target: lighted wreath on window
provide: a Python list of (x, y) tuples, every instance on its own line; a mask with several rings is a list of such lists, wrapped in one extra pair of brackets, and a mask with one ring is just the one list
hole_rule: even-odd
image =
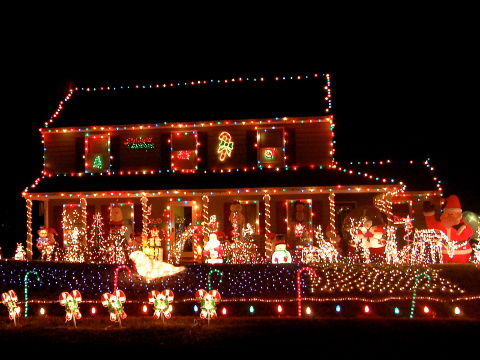
[(220, 155), (220, 161), (224, 161), (227, 156), (231, 156), (233, 149), (233, 143), (231, 135), (227, 132), (222, 132), (219, 136), (220, 143), (218, 147), (217, 153), (221, 154)]

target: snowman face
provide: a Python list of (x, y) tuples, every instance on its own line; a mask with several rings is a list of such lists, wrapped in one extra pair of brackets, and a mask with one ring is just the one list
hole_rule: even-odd
[(275, 251), (282, 251), (286, 249), (286, 244), (277, 244), (275, 249), (277, 250)]

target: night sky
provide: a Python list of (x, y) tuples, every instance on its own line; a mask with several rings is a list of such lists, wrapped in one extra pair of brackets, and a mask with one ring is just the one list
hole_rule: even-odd
[(114, 82), (128, 85), (162, 83), (164, 78), (219, 79), (237, 76), (249, 76), (253, 73), (268, 75), (330, 73), (332, 82), (332, 103), (335, 125), (336, 159), (343, 161), (418, 160), (430, 159), (431, 163), (438, 171), (447, 193), (456, 193), (461, 200), (463, 210), (480, 214), (480, 192), (475, 168), (478, 162), (478, 116), (474, 109), (474, 95), (469, 91), (473, 81), (466, 68), (430, 67), (430, 59), (414, 60), (399, 65), (398, 58), (382, 62), (366, 62), (366, 66), (345, 64), (312, 56), (307, 58), (297, 55), (295, 59), (248, 52), (244, 49), (238, 49), (237, 56), (207, 56), (185, 52), (180, 55), (163, 58), (159, 55), (145, 54), (127, 58), (114, 53), (77, 56), (67, 53), (48, 58), (45, 52), (34, 54), (28, 59), (18, 54), (9, 57), (2, 94), (4, 151), (3, 189), (5, 204), (1, 212), (1, 230), (0, 247), (5, 248), (6, 244), (25, 241), (26, 208), (21, 193), (24, 188), (31, 185), (42, 169), (42, 150), (39, 129), (51, 116), (71, 85), (80, 83), (95, 86), (108, 86)]

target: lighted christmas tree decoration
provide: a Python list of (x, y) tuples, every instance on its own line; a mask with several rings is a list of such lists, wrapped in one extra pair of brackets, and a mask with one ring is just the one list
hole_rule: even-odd
[(170, 319), (172, 315), (172, 304), (174, 297), (174, 292), (168, 289), (166, 289), (161, 292), (155, 290), (151, 290), (148, 294), (148, 299), (150, 304), (153, 304), (154, 308), (154, 312), (153, 317), (156, 319), (162, 318), (163, 322), (166, 319)]
[(2, 295), (2, 304), (3, 304), (7, 307), (10, 321), (11, 320), (13, 320), (15, 327), (17, 319), (20, 317), (21, 308), (17, 305), (18, 298), (15, 291), (13, 290), (9, 290), (8, 292), (4, 292)]
[(65, 292), (60, 293), (59, 301), (60, 305), (64, 306), (66, 311), (66, 322), (73, 320), (74, 325), (76, 328), (76, 321), (82, 317), (79, 307), (79, 303), (82, 301), (82, 297), (80, 291), (76, 290), (72, 290), (71, 293)]

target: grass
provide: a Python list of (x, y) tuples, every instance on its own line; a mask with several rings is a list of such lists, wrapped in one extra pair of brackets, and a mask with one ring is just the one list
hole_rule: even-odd
[(204, 321), (198, 317), (174, 317), (164, 321), (150, 317), (128, 317), (120, 322), (110, 321), (108, 317), (96, 318), (84, 318), (67, 322), (61, 317), (33, 317), (19, 319), (16, 326), (11, 320), (0, 319), (0, 345), (21, 350), (22, 354), (37, 354), (48, 350), (51, 353), (65, 350), (77, 356), (91, 356), (97, 354), (107, 355), (132, 353), (137, 350), (143, 355), (170, 352), (184, 355), (205, 354), (212, 351), (220, 351), (228, 356), (272, 354), (278, 351), (283, 352), (293, 351), (302, 357), (302, 351), (330, 352), (334, 349), (344, 355), (353, 354), (363, 351), (372, 352), (394, 351), (397, 355), (403, 353), (411, 355), (423, 343), (426, 351), (430, 356), (441, 349), (446, 343), (450, 346), (440, 353), (454, 349), (457, 344), (473, 344), (480, 330), (480, 321), (468, 319), (433, 319), (335, 318), (257, 317), (219, 318)]

